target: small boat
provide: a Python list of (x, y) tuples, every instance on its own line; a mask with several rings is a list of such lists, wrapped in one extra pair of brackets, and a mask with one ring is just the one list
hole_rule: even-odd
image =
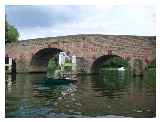
[(49, 78), (45, 79), (45, 84), (50, 85), (63, 85), (72, 83), (76, 82), (76, 80), (66, 79), (58, 79)]
[(127, 70), (123, 67), (119, 68), (118, 67), (118, 71), (123, 71)]

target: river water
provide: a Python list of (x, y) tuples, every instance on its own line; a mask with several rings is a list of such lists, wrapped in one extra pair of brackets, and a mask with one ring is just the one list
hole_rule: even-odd
[(128, 71), (106, 71), (99, 75), (82, 75), (78, 77), (78, 82), (72, 84), (55, 86), (50, 84), (43, 84), (42, 81), (46, 78), (46, 74), (42, 73), (36, 74), (17, 74), (16, 76), (6, 75), (6, 103), (5, 107), (6, 111), (6, 117), (23, 117), (27, 118), (40, 117), (58, 118), (71, 117), (115, 117), (156, 117), (156, 84), (155, 71), (151, 71), (146, 73), (144, 77), (132, 77)]

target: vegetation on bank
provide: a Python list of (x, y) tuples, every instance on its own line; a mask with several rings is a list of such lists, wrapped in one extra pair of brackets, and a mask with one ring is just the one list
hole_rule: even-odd
[(128, 61), (121, 59), (123, 58), (117, 57), (113, 57), (111, 58), (110, 58), (104, 62), (103, 61), (102, 67), (105, 68), (117, 68), (124, 67), (128, 67)]
[(56, 62), (55, 57), (53, 57), (49, 60), (48, 64), (48, 68), (47, 69), (48, 73), (52, 73), (53, 72), (57, 69), (58, 69), (58, 62)]
[(48, 62), (47, 71), (47, 77), (52, 77), (54, 75), (55, 71), (59, 69), (58, 64), (58, 57), (56, 54), (56, 56), (51, 58)]
[(149, 69), (152, 68), (156, 68), (156, 63), (155, 62), (151, 62), (153, 63), (149, 64), (147, 68)]
[(72, 64), (71, 60), (66, 60), (64, 66), (64, 72), (71, 72), (72, 70)]
[[(56, 55), (56, 56), (51, 58), (48, 63), (47, 71), (47, 75), (48, 77), (52, 77), (55, 73), (56, 71), (60, 71), (60, 67), (58, 63), (58, 55)], [(72, 64), (71, 60), (66, 60), (64, 65), (63, 68), (64, 70), (62, 71), (67, 73), (71, 71), (72, 71)]]
[(17, 42), (19, 37), (19, 34), (17, 30), (14, 26), (9, 24), (7, 20), (5, 20), (5, 43)]

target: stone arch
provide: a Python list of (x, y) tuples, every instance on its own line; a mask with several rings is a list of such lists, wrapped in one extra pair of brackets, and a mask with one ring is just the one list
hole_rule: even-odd
[(47, 47), (49, 48), (45, 48), (41, 49), (38, 51), (33, 55), (32, 56), (30, 63), (30, 72), (46, 72), (48, 64), (49, 59), (52, 58), (52, 57), (57, 55), (58, 53), (63, 51), (62, 49), (54, 48)]
[(116, 55), (103, 55), (101, 56), (97, 58), (96, 57), (96, 61), (95, 59), (91, 66), (91, 72), (94, 73), (98, 73), (99, 70), (98, 70), (103, 64), (103, 62), (114, 57), (118, 57), (123, 60), (126, 60), (121, 57), (122, 56)]

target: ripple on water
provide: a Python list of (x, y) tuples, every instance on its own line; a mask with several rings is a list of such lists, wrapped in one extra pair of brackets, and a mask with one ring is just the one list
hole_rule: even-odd
[(34, 82), (41, 78), (41, 74), (37, 80), (37, 76), (33, 75), (28, 78), (23, 75), (18, 75), (19, 78), (16, 80), (14, 84), (9, 83), (9, 89), (6, 88), (6, 117), (49, 117), (54, 118), (71, 117), (90, 118), (88, 117), (109, 118), (119, 118), (127, 116), (136, 117), (151, 117), (155, 116), (155, 90), (154, 86), (146, 87), (145, 81), (140, 81), (143, 79), (137, 79), (137, 80), (130, 78), (124, 80), (123, 82), (123, 78), (120, 78), (120, 83), (113, 75), (109, 76), (109, 80), (106, 74), (105, 78), (96, 76), (96, 78), (92, 78), (92, 76), (84, 76), (84, 78), (80, 77), (80, 81), (76, 84), (71, 84), (59, 86), (49, 86), (44, 84), (40, 82)]

